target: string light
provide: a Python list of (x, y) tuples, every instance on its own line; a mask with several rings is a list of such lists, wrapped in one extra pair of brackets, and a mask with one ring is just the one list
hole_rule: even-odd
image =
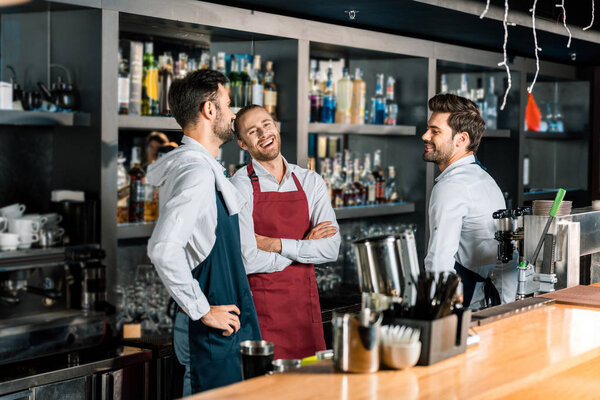
[[(584, 31), (590, 29), (594, 23), (595, 5), (595, 0), (592, 0), (592, 18), (589, 26), (583, 28)], [(489, 1), (488, 2), (489, 4)]]
[(506, 51), (508, 36), (508, 21), (507, 23), (508, 17), (508, 11), (509, 9), (508, 0), (505, 0), (505, 7), (503, 23), (504, 31), (503, 56), (504, 57), (503, 62), (499, 63), (498, 62), (498, 66), (504, 66), (506, 70), (508, 78), (508, 85), (504, 95), (503, 102), (499, 110), (504, 110), (506, 103), (508, 94), (511, 88), (512, 84), (510, 70), (507, 59), (507, 49)]
[(564, 6), (564, 0), (562, 0), (561, 4), (556, 4), (556, 7), (558, 7), (562, 8), (563, 18), (563, 24), (569, 35), (568, 43), (567, 44), (567, 48), (570, 48), (571, 40), (572, 36), (570, 31), (566, 23), (566, 10)]
[(482, 20), (487, 13), (489, 9), (490, 4), (490, 0), (487, 0), (486, 2), (486, 6), (484, 10), (480, 16), (480, 20), (481, 18)]
[(536, 71), (535, 75), (531, 84), (528, 88), (528, 93), (532, 93), (533, 88), (536, 82), (539, 72), (539, 60), (538, 51), (541, 51), (542, 49), (538, 47), (537, 37), (535, 25), (535, 12), (536, 8), (537, 0), (534, 0), (533, 6), (530, 12), (532, 12), (532, 22), (534, 42), (535, 49), (536, 65)]

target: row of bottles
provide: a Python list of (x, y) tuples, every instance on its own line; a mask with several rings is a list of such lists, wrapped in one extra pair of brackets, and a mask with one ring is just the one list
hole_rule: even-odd
[(348, 68), (343, 67), (343, 76), (335, 83), (333, 79), (333, 63), (331, 59), (325, 76), (319, 72), (317, 60), (311, 60), (309, 80), (310, 122), (354, 124), (377, 124), (396, 125), (398, 114), (398, 107), (394, 99), (395, 78), (389, 75), (384, 87), (385, 78), (383, 74), (377, 74), (375, 95), (371, 100), (368, 109), (366, 102), (366, 86), (361, 69), (356, 67), (354, 77), (350, 76)]
[(152, 116), (169, 116), (168, 92), (173, 79), (182, 78), (189, 72), (208, 68), (217, 70), (228, 77), (227, 88), (231, 97), (231, 107), (234, 112), (247, 105), (256, 104), (263, 106), (276, 118), (277, 98), (277, 87), (274, 81), (273, 62), (268, 60), (263, 74), (260, 55), (219, 53), (212, 55), (204, 50), (199, 58), (194, 58), (183, 52), (179, 53), (176, 61), (170, 52), (165, 52), (156, 59), (154, 55), (154, 46), (152, 42), (141, 43), (122, 39), (119, 50), (119, 70), (118, 91), (119, 113)]
[[(381, 149), (374, 152), (373, 166), (371, 166), (371, 153), (364, 154), (364, 165), (359, 158), (353, 159), (349, 150), (345, 150), (342, 161), (342, 153), (337, 153), (334, 158), (326, 158), (321, 161), (321, 169), (320, 173), (329, 190), (332, 205), (334, 208), (381, 204), (402, 201), (396, 182), (396, 172), (394, 166), (389, 166), (387, 177), (382, 166), (381, 157)], [(309, 167), (314, 166), (314, 162), (310, 162)]]
[(117, 175), (118, 194), (117, 205), (117, 223), (129, 223), (152, 222), (158, 220), (158, 188), (150, 185), (146, 183), (145, 173), (141, 166), (141, 149), (138, 145), (132, 148), (130, 169), (126, 171), (125, 164), (126, 159), (119, 152)]
[(495, 77), (488, 77), (487, 90), (483, 86), (483, 78), (477, 78), (477, 87), (469, 89), (469, 75), (463, 72), (460, 76), (460, 87), (457, 89), (449, 89), (448, 84), (448, 77), (445, 73), (441, 75), (441, 93), (451, 93), (471, 100), (479, 107), (481, 115), (485, 122), (487, 129), (497, 129), (498, 111), (498, 97), (495, 93)]

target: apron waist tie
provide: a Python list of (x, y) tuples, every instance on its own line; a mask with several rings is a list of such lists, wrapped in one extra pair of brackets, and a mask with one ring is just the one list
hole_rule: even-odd
[(495, 306), (501, 304), (500, 296), (490, 277), (484, 278), (478, 274), (468, 269), (457, 262), (455, 262), (454, 268), (461, 279), (463, 283), (463, 307), (469, 307), (475, 290), (476, 283), (480, 282), (484, 284), (484, 298), (486, 307)]

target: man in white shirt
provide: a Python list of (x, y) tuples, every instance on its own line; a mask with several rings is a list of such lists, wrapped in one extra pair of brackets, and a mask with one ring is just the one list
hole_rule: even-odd
[(252, 235), (240, 235), (238, 214), (243, 205), (238, 192), (225, 176), (223, 168), (215, 159), (221, 145), (233, 139), (232, 123), (234, 116), (229, 107), (229, 96), (223, 86), (227, 80), (221, 73), (210, 70), (198, 70), (172, 83), (169, 93), (169, 103), (173, 115), (183, 130), (182, 146), (172, 151), (150, 166), (146, 181), (155, 186), (160, 186), (160, 215), (148, 246), (148, 254), (165, 286), (180, 308), (176, 318), (174, 332), (174, 345), (178, 360), (187, 368), (184, 380), (184, 395), (221, 386), (241, 380), (239, 343), (244, 340), (260, 340), (261, 336), (244, 264), (250, 259), (250, 265), (260, 272), (280, 271), (291, 262), (280, 254), (260, 252)]
[(517, 287), (517, 274), (516, 263), (501, 264), (497, 260), (497, 243), (494, 237), (496, 226), (492, 216), (493, 212), (505, 208), (505, 202), (501, 191), (494, 180), (476, 159), (475, 155), (485, 129), (485, 124), (476, 105), (468, 99), (450, 94), (438, 94), (429, 100), (429, 108), (432, 112), (426, 132), (422, 136), (425, 146), (423, 160), (437, 164), (441, 173), (436, 179), (429, 205), (429, 222), (430, 238), (425, 264), (427, 270), (438, 272), (457, 272), (462, 281), (465, 306), (476, 308), (514, 301)]
[(255, 231), (259, 249), (277, 252), (295, 262), (283, 271), (270, 274), (253, 274), (248, 276), (263, 338), (275, 343), (275, 358), (303, 358), (325, 348), (318, 292), (313, 264), (336, 261), (341, 241), (335, 215), (326, 186), (322, 178), (314, 172), (288, 163), (281, 154), (281, 139), (277, 126), (268, 112), (260, 106), (253, 105), (244, 108), (238, 112), (235, 123), (235, 129), (240, 147), (252, 155), (252, 161), (233, 176), (232, 181), (247, 202), (240, 216), (240, 224), (249, 226), (245, 231)]

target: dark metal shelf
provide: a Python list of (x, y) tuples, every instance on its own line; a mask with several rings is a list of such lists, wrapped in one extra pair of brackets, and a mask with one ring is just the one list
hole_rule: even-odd
[(309, 133), (334, 134), (349, 134), (370, 135), (393, 136), (416, 136), (416, 126), (398, 125), (378, 125), (366, 124), (362, 125), (358, 124), (338, 124), (316, 123), (310, 123), (308, 129)]
[(141, 130), (181, 130), (181, 128), (173, 117), (139, 116), (141, 115), (118, 115), (118, 124), (120, 129)]
[(489, 129), (486, 129), (484, 133), (483, 138), (510, 138), (511, 136), (511, 130), (507, 129), (497, 129), (493, 130)]
[(525, 137), (530, 139), (547, 140), (570, 140), (587, 139), (586, 135), (582, 132), (545, 132), (529, 131), (525, 131)]
[(381, 216), (411, 213), (415, 211), (415, 203), (403, 202), (402, 203), (398, 203), (375, 205), (368, 206), (348, 207), (338, 208), (334, 209), (337, 220), (346, 219)]
[(65, 247), (58, 247), (54, 248), (32, 249), (9, 251), (4, 251), (0, 252), (0, 272), (5, 272), (34, 267), (53, 266), (63, 264), (65, 261)]
[(35, 111), (5, 110), (0, 110), (0, 125), (33, 126), (52, 126), (56, 125), (63, 126), (90, 126), (90, 114), (79, 112), (57, 112)]
[(154, 228), (155, 224), (154, 222), (147, 222), (143, 223), (126, 223), (117, 225), (117, 239), (126, 239), (147, 238), (151, 236)]

